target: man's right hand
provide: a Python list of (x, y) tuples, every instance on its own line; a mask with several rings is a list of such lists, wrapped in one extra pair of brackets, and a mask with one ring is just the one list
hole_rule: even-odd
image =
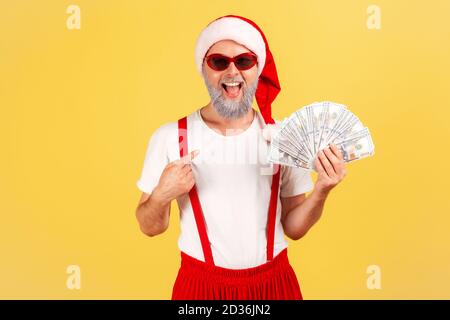
[(195, 184), (195, 180), (193, 174), (191, 166), (191, 162), (198, 154), (200, 150), (194, 150), (185, 156), (168, 164), (164, 169), (159, 180), (158, 184), (153, 191), (154, 197), (163, 204), (169, 203), (178, 197), (189, 192)]

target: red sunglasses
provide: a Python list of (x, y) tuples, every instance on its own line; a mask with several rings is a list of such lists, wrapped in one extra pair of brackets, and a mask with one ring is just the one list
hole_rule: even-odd
[(230, 58), (221, 54), (212, 54), (206, 57), (206, 62), (210, 68), (216, 71), (223, 71), (227, 69), (231, 62), (233, 62), (238, 70), (247, 70), (253, 67), (257, 62), (257, 57), (254, 53), (246, 52)]

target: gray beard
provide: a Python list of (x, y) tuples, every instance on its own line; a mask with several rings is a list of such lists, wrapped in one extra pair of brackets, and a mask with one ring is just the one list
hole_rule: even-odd
[[(211, 99), (213, 105), (218, 114), (224, 118), (229, 119), (237, 119), (242, 117), (248, 113), (251, 108), (254, 98), (258, 83), (258, 79), (256, 79), (254, 83), (248, 87), (244, 86), (244, 83), (242, 86), (243, 93), (240, 101), (234, 101), (226, 98), (223, 94), (222, 87), (218, 90), (208, 82), (205, 72), (203, 72), (203, 77)], [(244, 81), (240, 76), (239, 78), (229, 79), (226, 81)]]

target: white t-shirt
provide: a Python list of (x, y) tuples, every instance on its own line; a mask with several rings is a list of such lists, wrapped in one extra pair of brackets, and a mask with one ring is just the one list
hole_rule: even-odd
[[(198, 109), (187, 117), (188, 141), (188, 151), (199, 150), (199, 154), (192, 160), (192, 168), (205, 220), (215, 265), (226, 268), (237, 269), (254, 267), (266, 263), (266, 230), (273, 169), (273, 165), (267, 161), (269, 143), (262, 134), (265, 123), (260, 113), (255, 110), (255, 117), (250, 127), (226, 136), (211, 128), (204, 122)], [(176, 120), (161, 126), (154, 132), (149, 141), (141, 176), (137, 183), (138, 188), (143, 192), (150, 194), (156, 185), (165, 166), (170, 162), (179, 159), (178, 124)], [(188, 194), (176, 198), (180, 211), (181, 232), (178, 242), (179, 249), (198, 260), (205, 261), (194, 216)], [(281, 166), (281, 172), (279, 196), (284, 197), (294, 196), (310, 191), (314, 186), (308, 170), (293, 167)], [(278, 198), (274, 242), (274, 257), (287, 246), (282, 225), (280, 221), (281, 211), (281, 204)]]

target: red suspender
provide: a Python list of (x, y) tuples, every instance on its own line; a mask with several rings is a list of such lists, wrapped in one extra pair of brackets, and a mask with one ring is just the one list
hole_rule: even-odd
[[(194, 214), (195, 219), (197, 226), (204, 255), (205, 261), (206, 263), (214, 265), (214, 262), (211, 249), (209, 240), (207, 235), (205, 223), (203, 214), (197, 192), (195, 183), (189, 193), (189, 196)], [(180, 152), (180, 158), (188, 154), (187, 129), (187, 118), (185, 117), (178, 121), (179, 144)]]
[[(277, 164), (273, 164), (273, 167), (276, 173), (274, 174), (272, 179), (270, 200), (269, 204), (267, 226), (267, 261), (273, 260), (274, 246), (274, 239), (276, 216), (277, 205), (279, 184), (281, 167)], [(214, 262), (209, 240), (207, 234), (204, 217), (195, 184), (189, 193), (190, 199), (195, 218), (206, 263), (214, 265)], [(185, 117), (178, 120), (178, 130), (179, 140), (180, 158), (188, 154), (187, 131), (187, 118)]]
[(274, 239), (275, 229), (276, 215), (278, 195), (278, 191), (280, 174), (281, 168), (279, 164), (273, 164), (273, 167), (276, 172), (273, 176), (272, 179), (271, 191), (269, 207), (268, 211), (267, 232), (267, 260), (269, 261), (273, 259), (274, 247)]

